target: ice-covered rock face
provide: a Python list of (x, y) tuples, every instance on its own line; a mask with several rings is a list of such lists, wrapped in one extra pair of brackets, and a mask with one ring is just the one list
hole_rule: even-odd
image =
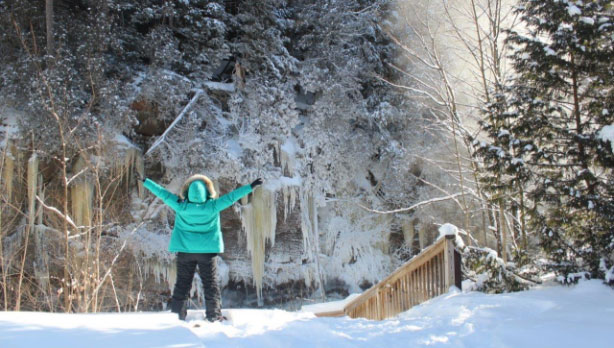
[[(178, 154), (159, 153), (166, 168), (166, 174), (161, 180), (172, 177), (179, 181), (187, 167), (191, 172), (203, 172), (213, 178), (219, 191), (223, 194), (258, 177), (264, 178), (265, 184), (244, 200), (222, 214), (222, 227), (227, 251), (221, 256), (228, 268), (224, 291), (226, 304), (230, 305), (285, 304), (296, 297), (324, 296), (327, 292), (359, 292), (363, 286), (375, 283), (387, 275), (400, 261), (390, 243), (392, 231), (396, 229), (403, 235), (401, 217), (377, 215), (364, 210), (356, 203), (364, 203), (384, 209), (410, 201), (404, 188), (401, 178), (389, 168), (403, 156), (391, 153), (374, 158), (373, 153), (377, 151), (380, 145), (352, 139), (354, 135), (364, 138), (369, 132), (336, 127), (325, 133), (320, 125), (305, 121), (301, 128), (288, 130), (289, 134), (261, 134), (248, 130), (240, 131), (238, 125), (212, 121), (211, 127), (236, 128), (220, 139), (214, 154), (191, 146), (206, 141), (207, 129), (186, 143), (181, 142), (184, 137), (170, 135), (176, 148), (180, 143)], [(436, 237), (436, 229), (428, 236), (428, 221), (413, 223), (411, 238), (419, 237), (421, 246), (425, 246)], [(169, 234), (173, 218), (161, 217), (168, 225), (158, 233)], [(161, 276), (174, 274), (167, 271), (160, 272)], [(375, 130), (372, 136), (381, 137)]]
[[(63, 114), (87, 116), (69, 118), (84, 144), (100, 135), (105, 139), (105, 168), (118, 184), (108, 191), (118, 193), (114, 202), (104, 202), (106, 240), (115, 247), (126, 240), (133, 262), (122, 264), (137, 276), (132, 283), (114, 285), (126, 288), (126, 293), (141, 291), (151, 294), (169, 293), (175, 280), (173, 257), (166, 250), (173, 224), (173, 212), (147, 193), (131, 179), (135, 171), (152, 178), (177, 195), (185, 178), (200, 172), (210, 177), (221, 195), (262, 176), (265, 184), (252, 195), (220, 215), (226, 250), (222, 256), (225, 304), (231, 305), (281, 304), (300, 298), (324, 296), (328, 292), (352, 293), (383, 278), (401, 261), (397, 248), (407, 248), (406, 257), (436, 237), (431, 221), (454, 221), (459, 209), (454, 206), (385, 217), (361, 209), (360, 204), (383, 210), (400, 208), (430, 197), (435, 187), (453, 191), (439, 164), (430, 166), (420, 161), (427, 154), (431, 159), (446, 151), (445, 137), (429, 128), (429, 121), (419, 106), (407, 101), (400, 92), (381, 82), (376, 75), (395, 80), (397, 74), (386, 66), (396, 56), (393, 47), (375, 20), (387, 16), (384, 7), (353, 0), (338, 1), (323, 7), (315, 0), (280, 5), (278, 1), (265, 0), (238, 8), (228, 2), (205, 10), (195, 3), (188, 10), (180, 5), (173, 9), (187, 15), (167, 26), (167, 14), (149, 0), (123, 14), (134, 13), (108, 33), (111, 51), (95, 49), (91, 52), (106, 52), (113, 70), (101, 75), (95, 109), (84, 112), (82, 99)], [(92, 185), (76, 179), (71, 199), (79, 224), (86, 225), (101, 208), (92, 204)], [(33, 113), (28, 119), (30, 127), (40, 131), (42, 143), (57, 147), (57, 134), (53, 124)], [(70, 82), (75, 95), (87, 95), (77, 76), (90, 76), (68, 69), (76, 76), (53, 80)], [(8, 157), (3, 171), (12, 177), (17, 171)], [(107, 255), (114, 256), (118, 248), (109, 248)], [(156, 144), (149, 156), (141, 156)]]

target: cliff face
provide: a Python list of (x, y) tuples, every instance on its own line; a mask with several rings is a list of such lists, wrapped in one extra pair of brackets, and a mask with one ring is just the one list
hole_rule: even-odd
[[(173, 225), (173, 215), (133, 180), (132, 173), (138, 170), (176, 193), (186, 177), (200, 172), (212, 178), (222, 194), (262, 176), (266, 184), (257, 192), (221, 214), (226, 251), (219, 262), (226, 306), (284, 305), (291, 308), (303, 300), (356, 292), (374, 283), (432, 239), (432, 220), (455, 220), (457, 211), (430, 212), (425, 216), (372, 214), (358, 204), (385, 210), (407, 206), (431, 195), (432, 188), (423, 184), (425, 179), (445, 187), (445, 177), (421, 158), (446, 151), (434, 145), (446, 137), (428, 130), (429, 116), (381, 79), (395, 80), (397, 73), (385, 64), (395, 59), (395, 50), (378, 24), (391, 15), (388, 2), (336, 1), (332, 2), (238, 1), (125, 2), (117, 0), (86, 8), (61, 5), (56, 25), (61, 49), (56, 54), (54, 64), (26, 55), (27, 39), (19, 45), (17, 38), (40, 34), (36, 27), (2, 37), (2, 44), (15, 59), (1, 61), (5, 67), (1, 117), (6, 124), (11, 110), (18, 110), (20, 129), (11, 131), (14, 148), (5, 147), (6, 158), (21, 157), (21, 168), (34, 152), (41, 158), (39, 190), (47, 192), (47, 204), (62, 207), (61, 143), (57, 130), (66, 128), (68, 151), (64, 156), (68, 177), (81, 175), (67, 186), (71, 192), (69, 213), (81, 216), (70, 237), (71, 259), (87, 260), (93, 242), (102, 252), (92, 271), (103, 285), (95, 289), (113, 308), (112, 292), (119, 307), (161, 308), (174, 283), (173, 256), (165, 250)], [(3, 219), (4, 255), (24, 240), (29, 230)], [(25, 171), (13, 168), (10, 177), (3, 172), (3, 190), (22, 192), (11, 198), (15, 204), (26, 199), (26, 184), (15, 179)], [(52, 211), (44, 209), (38, 227), (58, 230), (62, 222)], [(18, 28), (27, 13), (42, 17), (42, 8), (24, 4), (16, 13)], [(50, 278), (60, 277), (63, 267), (60, 262), (45, 269)], [(110, 268), (116, 279), (112, 291), (104, 272)], [(195, 302), (202, 301), (202, 292), (197, 281), (193, 293)], [(62, 246), (44, 252), (51, 256), (63, 255)], [(97, 29), (74, 41), (80, 31), (87, 27)], [(61, 233), (44, 235), (50, 240), (63, 238)], [(87, 52), (95, 64), (88, 65), (82, 53)], [(58, 280), (51, 287), (70, 289)], [(81, 266), (75, 265), (67, 273), (77, 274)]]

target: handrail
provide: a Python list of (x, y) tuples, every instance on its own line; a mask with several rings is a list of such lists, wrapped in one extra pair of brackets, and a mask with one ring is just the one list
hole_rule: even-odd
[[(437, 241), (400, 267), (387, 277), (350, 302), (340, 311), (334, 313), (338, 315), (346, 315), (352, 318), (362, 317), (367, 319), (380, 320), (396, 315), (416, 305), (447, 292), (451, 286), (461, 287), (460, 263), (460, 255), (454, 248), (455, 235), (448, 235)], [(333, 313), (325, 313), (330, 317)]]

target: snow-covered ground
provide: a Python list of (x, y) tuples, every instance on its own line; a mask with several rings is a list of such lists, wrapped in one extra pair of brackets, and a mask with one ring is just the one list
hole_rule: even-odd
[(231, 318), (225, 323), (210, 323), (197, 319), (202, 315), (202, 311), (190, 311), (187, 322), (180, 322), (170, 313), (88, 314), (0, 313), (0, 347), (64, 347), (131, 347), (175, 347), (294, 347), (466, 347), (555, 348), (574, 347), (614, 348), (614, 290), (593, 279), (571, 287), (555, 286), (544, 286), (526, 292), (496, 295), (473, 292), (450, 292), (412, 309), (394, 318), (382, 321), (342, 318), (317, 318), (310, 312), (289, 312), (278, 310), (239, 309), (227, 311)]

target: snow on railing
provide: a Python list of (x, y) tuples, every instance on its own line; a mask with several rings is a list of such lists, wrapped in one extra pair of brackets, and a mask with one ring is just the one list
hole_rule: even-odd
[(317, 316), (341, 316), (346, 315), (352, 318), (360, 317), (375, 320), (382, 320), (396, 315), (432, 298), (448, 292), (451, 286), (461, 287), (460, 255), (455, 249), (455, 243), (456, 235), (446, 234), (432, 245), (404, 264), (383, 280), (351, 301), (341, 310), (316, 313)]

